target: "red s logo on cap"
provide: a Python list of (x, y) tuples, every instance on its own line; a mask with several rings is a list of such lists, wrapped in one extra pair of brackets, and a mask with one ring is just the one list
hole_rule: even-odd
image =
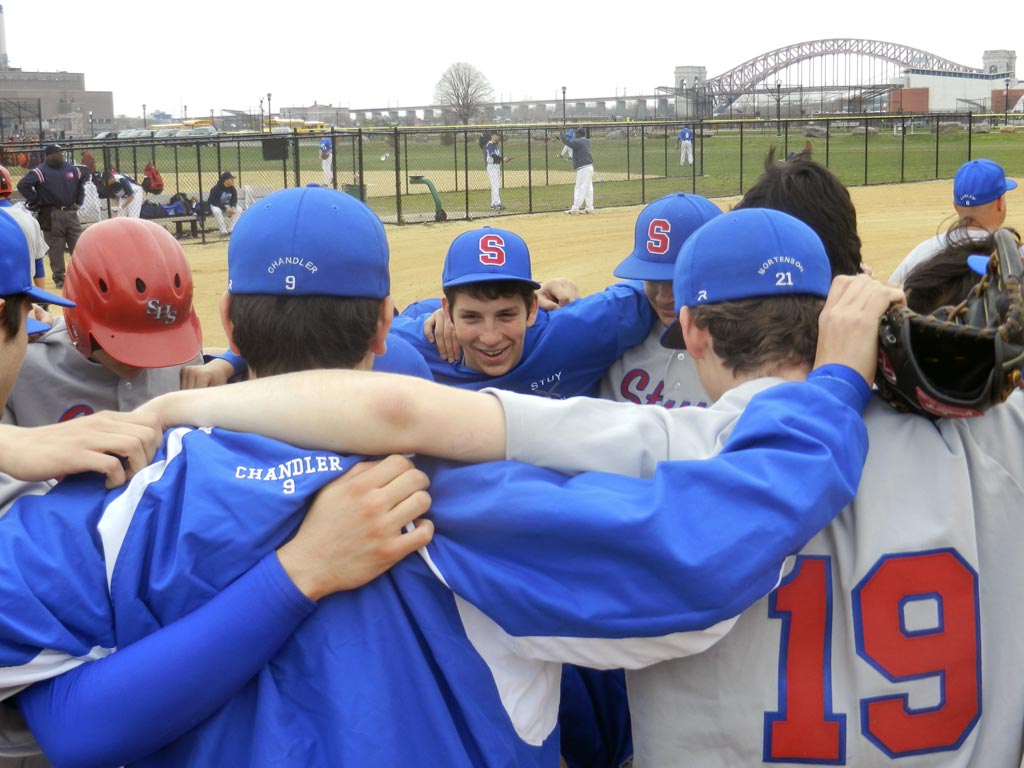
[(500, 235), (494, 234), (486, 234), (480, 238), (479, 245), (480, 250), (479, 259), (482, 264), (490, 266), (503, 266), (506, 260), (505, 245), (504, 239)]
[(669, 234), (671, 227), (670, 223), (664, 219), (654, 219), (649, 223), (648, 232), (647, 250), (652, 254), (661, 255), (667, 253), (669, 246)]

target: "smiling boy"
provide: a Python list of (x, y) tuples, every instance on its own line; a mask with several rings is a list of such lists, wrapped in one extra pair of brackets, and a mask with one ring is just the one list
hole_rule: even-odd
[(443, 299), (439, 303), (454, 327), (454, 333), (462, 349), (460, 359), (450, 363), (424, 335), (424, 322), (433, 314), (438, 302), (419, 302), (394, 320), (391, 333), (413, 344), (426, 361), (437, 382), (468, 389), (480, 389), (487, 386), (557, 398), (593, 394), (606, 369), (628, 349), (644, 341), (656, 317), (639, 284), (620, 283), (552, 312), (539, 308), (536, 291), (541, 285), (532, 278), (530, 252), (522, 237), (508, 230), (485, 227), (461, 234), (450, 245), (442, 272)]

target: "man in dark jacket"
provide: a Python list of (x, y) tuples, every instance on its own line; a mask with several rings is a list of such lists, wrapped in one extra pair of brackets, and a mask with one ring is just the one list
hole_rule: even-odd
[(208, 201), (211, 209), (211, 213), (217, 222), (219, 229), (222, 234), (230, 233), (241, 212), (237, 208), (238, 193), (235, 187), (233, 174), (226, 170), (220, 176), (218, 181), (210, 191)]
[(32, 169), (19, 181), (17, 188), (30, 208), (35, 210), (48, 247), (48, 253), (53, 281), (58, 288), (63, 287), (65, 272), (65, 249), (72, 253), (82, 230), (77, 211), (84, 201), (84, 175), (79, 167), (66, 161), (61, 146), (55, 144), (44, 147), (45, 162)]

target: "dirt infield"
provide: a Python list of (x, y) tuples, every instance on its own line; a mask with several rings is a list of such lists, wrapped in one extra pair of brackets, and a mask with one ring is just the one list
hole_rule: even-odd
[[(563, 212), (386, 228), (392, 251), (392, 292), (399, 309), (414, 300), (440, 294), (440, 275), (447, 244), (459, 233), (484, 225), (500, 225), (518, 232), (530, 245), (535, 275), (538, 279), (565, 276), (576, 280), (583, 293), (595, 292), (613, 281), (612, 269), (632, 248), (633, 228), (640, 207), (600, 209), (592, 216), (567, 216)], [(917, 243), (943, 230), (952, 222), (951, 180), (921, 183), (852, 188), (865, 259), (879, 277), (886, 278), (902, 257)], [(195, 302), (201, 319), (207, 347), (223, 346), (226, 342), (218, 317), (218, 299), (226, 285), (226, 242), (185, 247), (195, 278)], [(1008, 225), (1024, 230), (1024, 202), (1019, 204), (1010, 193)], [(725, 211), (738, 200), (737, 196), (714, 200)]]

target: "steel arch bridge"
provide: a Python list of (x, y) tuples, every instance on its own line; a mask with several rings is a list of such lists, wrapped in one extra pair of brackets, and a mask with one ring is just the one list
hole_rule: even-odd
[(882, 60), (906, 69), (918, 69), (949, 73), (981, 73), (981, 70), (965, 66), (922, 50), (890, 42), (861, 39), (826, 39), (799, 43), (770, 51), (747, 61), (722, 74), (708, 80), (715, 90), (722, 93), (748, 90), (766, 81), (794, 65), (807, 60), (833, 55), (861, 56)]
[[(881, 62), (892, 69), (907, 70), (911, 69), (945, 73), (982, 73), (981, 69), (965, 66), (923, 50), (891, 42), (864, 39), (840, 38), (801, 42), (764, 53), (700, 84), (679, 84), (679, 93), (701, 91), (714, 112), (721, 112), (743, 95), (765, 90), (766, 86), (777, 83), (780, 77), (805, 63), (820, 60), (822, 69), (827, 58), (845, 57), (849, 60)], [(835, 81), (826, 86), (823, 81), (812, 86), (862, 90), (878, 89), (881, 82), (862, 82), (855, 85), (849, 80), (845, 85)], [(787, 93), (796, 89), (788, 82), (784, 89)], [(805, 84), (800, 78), (800, 89)]]

